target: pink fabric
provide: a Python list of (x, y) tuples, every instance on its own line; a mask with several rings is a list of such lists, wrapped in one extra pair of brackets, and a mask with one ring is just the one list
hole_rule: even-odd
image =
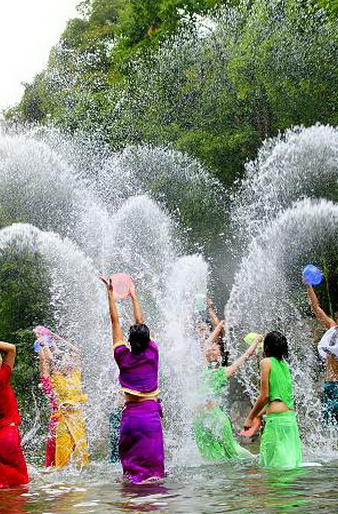
[(55, 433), (56, 435), (56, 425), (57, 427), (58, 420), (52, 420), (49, 422), (48, 429), (48, 434), (46, 446), (45, 463), (45, 467), (54, 467), (55, 465), (56, 440)]
[(41, 377), (42, 390), (49, 400), (50, 409), (51, 413), (50, 420), (48, 426), (48, 433), (46, 447), (45, 466), (48, 467), (55, 466), (56, 435), (56, 429), (58, 422), (58, 407), (57, 398), (49, 377)]
[(58, 407), (57, 398), (49, 377), (45, 377), (41, 376), (40, 381), (42, 386), (42, 390), (49, 400), (50, 410), (51, 414), (53, 414), (57, 412), (58, 411)]
[(33, 332), (37, 335), (45, 336), (50, 337), (52, 336), (51, 330), (46, 327), (42, 326), (36, 326), (35, 328), (34, 326)]

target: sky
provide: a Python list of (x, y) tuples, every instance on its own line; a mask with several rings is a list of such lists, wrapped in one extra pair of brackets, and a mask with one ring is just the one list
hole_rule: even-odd
[(31, 82), (35, 74), (43, 70), (47, 62), (51, 47), (58, 42), (60, 36), (66, 26), (67, 20), (76, 15), (76, 6), (80, 0), (0, 0), (0, 110), (15, 104), (19, 101), (24, 90), (22, 83)]

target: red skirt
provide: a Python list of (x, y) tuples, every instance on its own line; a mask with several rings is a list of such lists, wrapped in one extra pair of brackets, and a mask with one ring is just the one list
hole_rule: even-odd
[(48, 427), (48, 434), (46, 446), (46, 450), (45, 467), (55, 467), (56, 442), (56, 428), (58, 424), (59, 420), (59, 414), (53, 414), (50, 419)]
[(21, 440), (18, 427), (16, 426), (7, 426), (0, 429), (0, 488), (18, 486), (16, 485), (27, 484), (29, 481), (26, 464), (21, 445)]

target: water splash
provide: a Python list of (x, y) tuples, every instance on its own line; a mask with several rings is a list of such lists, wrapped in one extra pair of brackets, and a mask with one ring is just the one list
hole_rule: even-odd
[[(107, 356), (109, 352), (109, 329), (106, 323), (102, 323), (104, 308), (104, 296), (97, 279), (98, 274), (91, 259), (87, 257), (69, 239), (63, 239), (55, 233), (42, 231), (28, 224), (15, 224), (0, 230), (0, 256), (10, 246), (24, 252), (37, 253), (43, 257), (47, 267), (50, 283), (46, 285), (50, 292), (56, 328), (58, 332), (65, 335), (69, 340), (77, 342), (82, 349), (84, 372), (84, 384), (89, 393), (90, 398), (87, 409), (88, 419), (92, 420), (89, 426), (89, 436), (91, 443), (96, 437), (100, 438), (104, 424), (100, 418), (99, 413), (108, 399), (103, 393), (107, 388), (107, 381), (102, 382), (102, 377), (107, 371)], [(99, 363), (94, 367), (93, 362)]]
[[(323, 447), (329, 459), (337, 453), (336, 436), (333, 431), (322, 431), (320, 421), (320, 379), (318, 375), (319, 363), (314, 342), (313, 324), (306, 311), (307, 299), (301, 280), (301, 268), (308, 262), (318, 262), (324, 257), (333, 259), (338, 250), (338, 206), (332, 202), (320, 197), (332, 192), (325, 184), (336, 185), (338, 169), (337, 141), (338, 131), (330, 127), (315, 126), (308, 129), (295, 128), (283, 136), (265, 142), (257, 160), (247, 166), (247, 174), (236, 200), (233, 219), (245, 243), (246, 250), (235, 280), (226, 309), (226, 314), (229, 318), (228, 339), (234, 357), (246, 348), (241, 338), (248, 332), (253, 330), (264, 333), (277, 328), (285, 333), (290, 343), (291, 353), (290, 361), (293, 374), (295, 394), (303, 438), (308, 450), (323, 457)], [(257, 396), (258, 372), (256, 363), (252, 360), (240, 373), (240, 379), (252, 400)]]
[[(89, 395), (86, 411), (91, 449), (100, 459), (106, 455), (109, 436), (108, 417), (117, 389), (117, 370), (111, 359), (109, 327), (105, 295), (98, 280), (98, 274), (123, 270), (131, 274), (139, 287), (140, 298), (154, 337), (160, 340), (164, 365), (163, 378), (165, 407), (167, 411), (166, 426), (169, 436), (169, 455), (176, 461), (183, 435), (190, 442), (191, 410), (189, 406), (189, 385), (201, 357), (193, 359), (187, 355), (193, 346), (192, 323), (192, 299), (195, 293), (206, 291), (207, 266), (202, 257), (183, 257), (186, 233), (180, 229), (180, 208), (196, 200), (200, 210), (207, 209), (208, 200), (214, 207), (220, 194), (216, 179), (210, 178), (197, 162), (178, 152), (147, 147), (132, 148), (116, 154), (111, 153), (103, 143), (94, 144), (91, 138), (76, 136), (73, 140), (62, 135), (57, 130), (35, 129), (16, 133), (2, 133), (0, 137), (0, 188), (1, 222), (3, 226), (13, 221), (21, 221), (0, 230), (0, 249), (13, 245), (24, 252), (36, 252), (42, 255), (50, 278), (50, 291), (56, 330), (65, 337), (78, 342), (83, 352), (84, 386)], [(131, 315), (130, 306), (120, 307), (126, 329)], [(176, 206), (166, 205), (168, 195), (176, 199)], [(34, 438), (34, 426), (28, 429), (27, 438)], [(204, 189), (209, 191), (209, 200), (204, 199)], [(189, 370), (181, 359), (191, 362)], [(43, 444), (42, 438), (36, 444)]]
[(237, 229), (241, 229), (243, 235), (250, 238), (259, 232), (264, 225), (298, 200), (305, 198), (335, 198), (335, 193), (337, 189), (338, 169), (338, 131), (330, 126), (317, 125), (306, 129), (300, 127), (291, 129), (275, 138), (266, 140), (259, 151), (257, 159), (246, 165), (246, 175), (236, 196), (233, 211), (233, 216)]
[[(163, 356), (162, 369), (165, 385), (163, 399), (172, 405), (170, 416), (167, 444), (170, 452), (177, 454), (176, 463), (183, 465), (194, 462), (200, 462), (192, 436), (191, 425), (192, 416), (197, 403), (201, 402), (200, 393), (201, 388), (200, 377), (202, 352), (196, 330), (196, 323), (197, 317), (194, 308), (194, 300), (197, 294), (207, 295), (208, 270), (207, 265), (201, 256), (193, 255), (180, 258), (173, 264), (167, 279), (167, 283), (162, 310), (162, 315), (164, 323), (163, 338), (165, 342), (165, 351)], [(174, 404), (170, 398), (177, 398)]]

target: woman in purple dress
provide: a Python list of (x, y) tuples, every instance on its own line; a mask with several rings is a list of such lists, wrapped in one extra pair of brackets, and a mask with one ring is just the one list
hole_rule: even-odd
[(158, 480), (164, 477), (164, 456), (161, 406), (158, 400), (158, 378), (159, 352), (156, 343), (150, 339), (149, 328), (145, 325), (134, 287), (130, 291), (135, 320), (135, 324), (130, 327), (128, 342), (123, 335), (113, 294), (113, 287), (111, 281), (101, 277), (102, 282), (106, 285), (113, 335), (113, 354), (120, 371), (119, 380), (121, 385), (121, 389), (125, 396), (125, 404), (122, 415), (119, 444), (119, 452), (125, 478), (137, 483)]

